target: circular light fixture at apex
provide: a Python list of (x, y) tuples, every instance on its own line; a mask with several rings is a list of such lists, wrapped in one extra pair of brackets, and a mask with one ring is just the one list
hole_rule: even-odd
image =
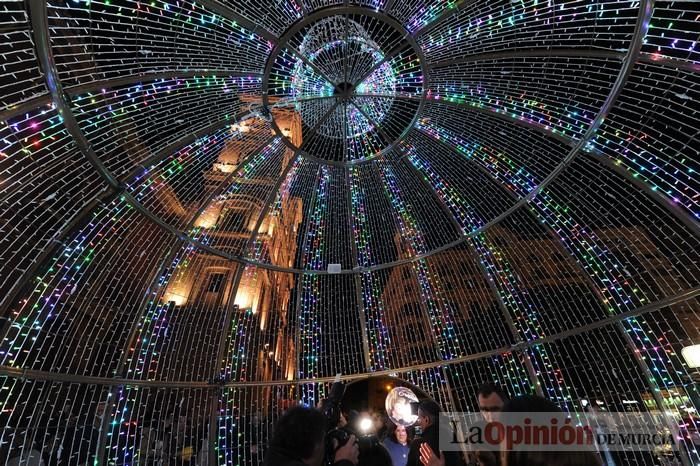
[(300, 121), (301, 131), (300, 137), (291, 139), (302, 143), (289, 145), (303, 155), (321, 161), (351, 163), (370, 159), (392, 150), (411, 128), (422, 108), (424, 97), (425, 66), (422, 53), (415, 41), (400, 24), (385, 14), (357, 6), (325, 8), (301, 20), (290, 28), (280, 40), (268, 60), (263, 79), (263, 102), (273, 113), (273, 125), (279, 134), (281, 126), (274, 120), (275, 108), (292, 111)]

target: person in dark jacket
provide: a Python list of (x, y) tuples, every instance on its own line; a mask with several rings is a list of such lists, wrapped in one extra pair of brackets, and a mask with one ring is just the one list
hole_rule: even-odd
[[(577, 451), (550, 451), (546, 449), (541, 449), (536, 451), (506, 450), (501, 450), (501, 465), (506, 466), (602, 466), (602, 460), (596, 452), (581, 449)], [(545, 398), (533, 395), (522, 395), (506, 402), (503, 408), (503, 412), (529, 413), (561, 413), (562, 418), (566, 416), (555, 403)]]
[[(580, 449), (575, 451), (561, 451), (542, 448), (535, 450), (505, 450), (501, 444), (500, 463), (505, 466), (602, 466), (602, 462), (598, 454), (592, 451)], [(503, 405), (502, 411), (508, 413), (560, 413), (565, 416), (558, 406), (549, 400), (538, 396), (530, 395), (524, 395), (508, 401)], [(422, 444), (420, 450), (422, 466), (445, 466), (448, 452), (439, 452)]]
[[(290, 409), (278, 420), (264, 460), (264, 466), (321, 466), (324, 456), (325, 448), (324, 441), (327, 428), (327, 421), (324, 415), (318, 409), (303, 407), (295, 407)], [(336, 451), (334, 459), (334, 466), (356, 466), (358, 462), (359, 450), (355, 437), (351, 436), (347, 443)]]
[(408, 455), (410, 448), (410, 444), (412, 440), (412, 431), (410, 427), (406, 427), (402, 425), (396, 425), (391, 422), (390, 432), (386, 439), (384, 440), (383, 445), (389, 453), (391, 457), (393, 466), (406, 466)]
[[(439, 446), (439, 427), (438, 423), (439, 419), (440, 407), (437, 403), (431, 400), (422, 400), (419, 404), (418, 408), (416, 425), (421, 429), (422, 434), (420, 438), (416, 439), (411, 443), (406, 466), (422, 466), (420, 458), (420, 447), (423, 443), (427, 443), (433, 451), (440, 451)], [(450, 451), (444, 453), (446, 466), (463, 466), (464, 464), (459, 453)]]

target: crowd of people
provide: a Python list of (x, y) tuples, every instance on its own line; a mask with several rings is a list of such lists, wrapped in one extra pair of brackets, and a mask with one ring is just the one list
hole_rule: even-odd
[[(298, 407), (290, 409), (278, 422), (265, 457), (264, 466), (329, 466), (601, 466), (602, 462), (597, 454), (591, 451), (527, 451), (502, 449), (498, 451), (440, 451), (439, 424), (440, 406), (429, 398), (418, 402), (415, 426), (419, 429), (420, 435), (413, 439), (413, 428), (392, 424), (384, 441), (365, 442), (361, 448), (357, 435), (351, 435), (343, 442), (327, 440), (327, 432), (337, 426), (329, 426), (326, 416), (316, 408)], [(562, 412), (555, 404), (541, 397), (529, 395), (509, 399), (506, 393), (496, 385), (489, 383), (480, 387), (476, 395), (479, 409), (484, 423), (492, 422), (502, 412), (517, 413)]]

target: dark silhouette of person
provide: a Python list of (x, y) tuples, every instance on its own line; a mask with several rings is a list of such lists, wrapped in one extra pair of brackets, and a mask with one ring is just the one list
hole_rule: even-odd
[[(408, 456), (407, 466), (422, 466), (420, 458), (420, 448), (422, 444), (427, 443), (434, 452), (439, 451), (439, 428), (438, 423), (441, 410), (440, 406), (434, 401), (425, 399), (419, 402), (418, 408), (416, 425), (420, 428), (422, 433), (420, 438), (415, 439), (411, 444)], [(458, 452), (448, 451), (444, 453), (445, 466), (463, 466), (464, 464)]]
[[(556, 451), (542, 450), (532, 451), (510, 450), (501, 452), (501, 466), (601, 466), (602, 462), (599, 456), (592, 451), (585, 450), (573, 451)], [(531, 395), (515, 397), (503, 406), (503, 412), (535, 413), (539, 412), (564, 414), (556, 404), (542, 397)]]
[[(295, 407), (288, 410), (278, 421), (275, 427), (264, 462), (264, 466), (321, 466), (325, 452), (325, 437), (328, 421), (321, 411), (314, 408), (300, 407)], [(358, 462), (359, 450), (355, 436), (350, 436), (349, 440), (336, 451), (334, 458), (334, 466), (355, 466)]]

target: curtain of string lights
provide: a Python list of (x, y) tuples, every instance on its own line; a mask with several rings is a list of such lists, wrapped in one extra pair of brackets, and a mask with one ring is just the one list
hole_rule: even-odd
[(161, 464), (238, 465), (260, 463), (275, 420), (291, 404), (316, 404), (337, 372), (349, 381), (373, 374), (392, 375), (416, 384), (450, 410), (475, 410), (475, 387), (488, 380), (503, 385), (511, 395), (537, 392), (565, 409), (661, 412), (664, 426), (677, 439), (678, 452), (616, 452), (614, 464), (700, 464), (700, 370), (682, 357), (683, 348), (700, 344), (700, 106), (700, 5), (690, 1), (451, 0), (265, 1), (0, 0), (0, 462), (44, 460), (44, 464)]

